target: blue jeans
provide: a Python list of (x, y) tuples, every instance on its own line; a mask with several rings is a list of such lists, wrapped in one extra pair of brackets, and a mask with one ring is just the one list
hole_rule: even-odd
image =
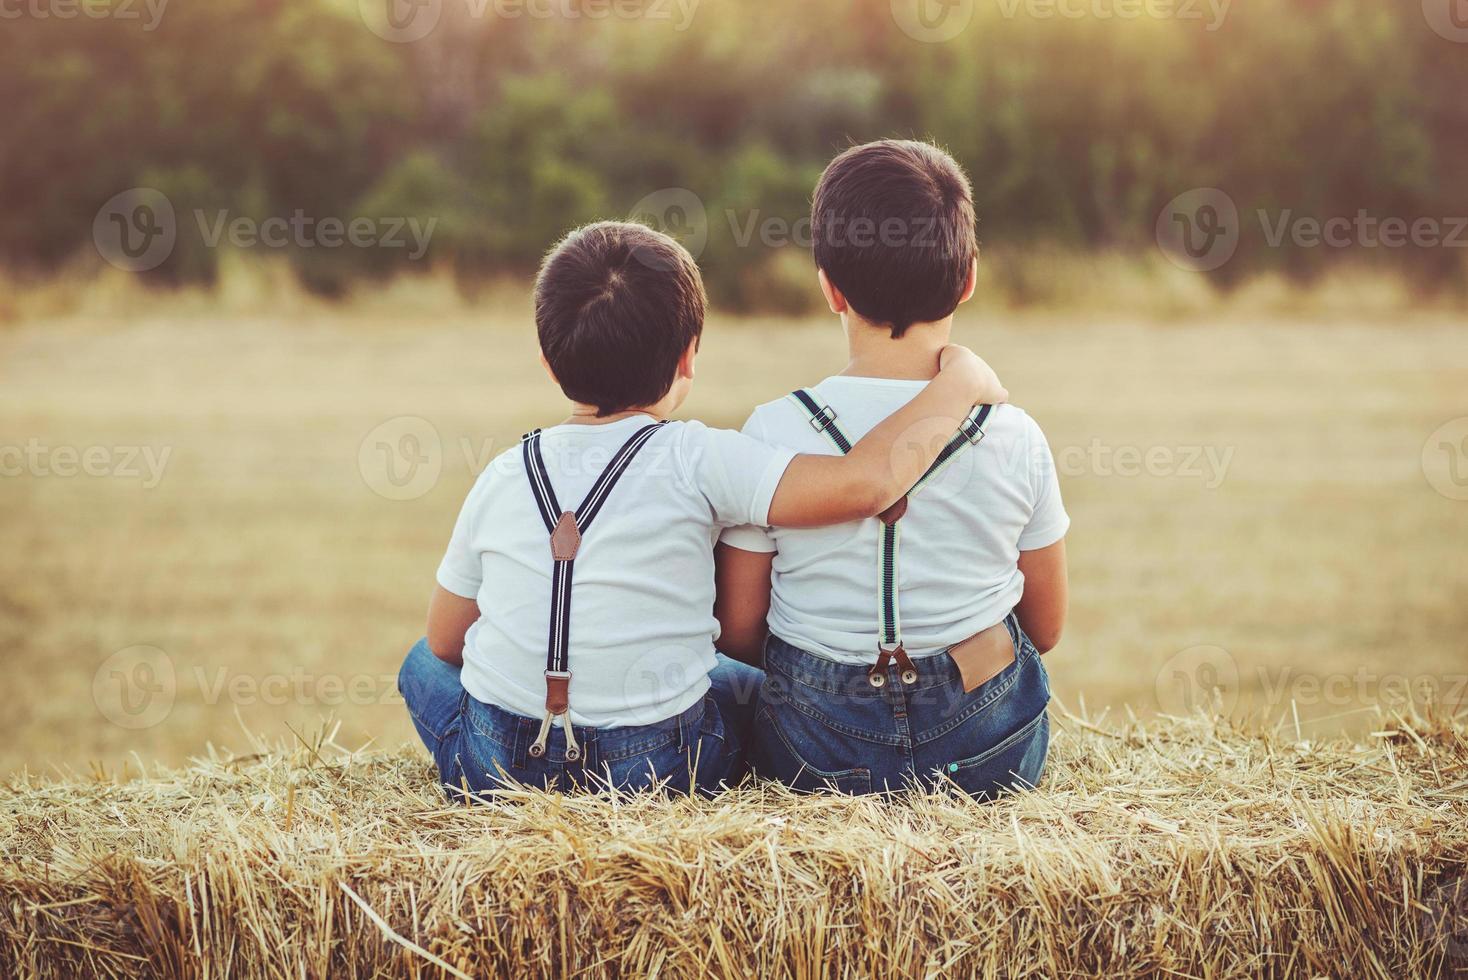
[(565, 733), (558, 727), (552, 730), (544, 756), (535, 759), (527, 752), (539, 733), (541, 719), (522, 716), (479, 701), (462, 689), (459, 669), (435, 657), (423, 639), (407, 654), (397, 682), (417, 731), (438, 767), (440, 779), (451, 799), (462, 799), (464, 786), (473, 794), (491, 793), (511, 780), (529, 786), (565, 790), (614, 788), (633, 791), (661, 784), (671, 792), (711, 792), (738, 781), (745, 773), (744, 756), (753, 722), (755, 704), (763, 675), (759, 670), (719, 655), (709, 694), (682, 714), (652, 725), (602, 729), (574, 726), (584, 756), (577, 764), (565, 761)]
[(1016, 661), (969, 693), (964, 691), (958, 667), (947, 653), (915, 661), (920, 679), (910, 687), (901, 683), (896, 666), (890, 666), (886, 685), (877, 689), (869, 683), (866, 667), (840, 664), (804, 651), (772, 636), (766, 646), (766, 679), (760, 697), (750, 761), (756, 772), (804, 791), (832, 789), (852, 795), (951, 785), (979, 799), (991, 799), (1009, 789), (1032, 787), (1040, 780), (1048, 750), (1050, 686), (1039, 654), (1012, 615), (1005, 621), (1015, 645)]

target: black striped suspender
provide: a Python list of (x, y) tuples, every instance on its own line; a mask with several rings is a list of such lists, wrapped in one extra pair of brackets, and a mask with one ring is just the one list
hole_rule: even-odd
[(529, 749), (529, 755), (538, 758), (544, 755), (553, 719), (563, 715), (566, 744), (565, 761), (576, 762), (581, 756), (569, 717), (569, 638), (574, 561), (582, 539), (618, 481), (642, 447), (665, 422), (658, 422), (639, 429), (621, 448), (609, 463), (575, 512), (563, 511), (554, 491), (540, 448), (541, 430), (536, 430), (523, 437), (522, 444), (525, 466), (538, 509), (549, 533), (553, 562), (552, 593), (545, 676), (547, 685), (546, 711), (537, 739)]
[[(939, 453), (935, 461), (904, 497), (882, 514), (877, 555), (879, 647), (878, 661), (867, 674), (874, 687), (886, 685), (888, 664), (895, 662), (900, 670), (902, 683), (911, 684), (917, 681), (917, 672), (902, 644), (899, 596), (897, 585), (900, 536), (899, 524), (906, 512), (909, 498), (916, 494), (957, 458), (963, 450), (982, 441), (986, 424), (992, 412), (992, 405), (981, 405), (974, 409)], [(850, 453), (852, 444), (836, 422), (837, 414), (832, 408), (821, 403), (807, 390), (792, 392), (791, 398), (809, 414), (812, 427), (826, 436), (842, 454)]]

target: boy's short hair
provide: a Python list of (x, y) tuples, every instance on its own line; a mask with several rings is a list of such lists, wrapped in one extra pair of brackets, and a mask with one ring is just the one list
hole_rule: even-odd
[(672, 387), (681, 355), (702, 333), (707, 296), (694, 258), (675, 240), (643, 225), (623, 222), (601, 222), (575, 229), (553, 248), (542, 263), (535, 285), (535, 316), (541, 349), (568, 399), (597, 407), (599, 416), (660, 401)]
[(944, 151), (928, 143), (906, 140), (883, 140), (850, 148), (831, 161), (817, 185), (813, 201), (812, 232), (815, 262), (863, 319), (890, 327), (894, 339), (901, 337), (912, 324), (941, 320), (952, 314), (961, 300), (971, 265), (977, 254), (976, 220), (970, 183), (959, 164)]

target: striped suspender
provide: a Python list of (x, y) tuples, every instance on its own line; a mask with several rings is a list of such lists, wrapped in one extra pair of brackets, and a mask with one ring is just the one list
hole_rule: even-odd
[[(935, 461), (904, 497), (882, 514), (877, 556), (878, 594), (879, 656), (876, 664), (867, 674), (874, 687), (885, 686), (887, 665), (895, 662), (901, 671), (901, 680), (906, 684), (916, 683), (917, 673), (902, 644), (898, 583), (900, 532), (900, 521), (906, 512), (909, 498), (920, 491), (953, 462), (963, 450), (982, 441), (993, 406), (984, 404), (975, 408), (940, 452)], [(809, 414), (812, 427), (826, 436), (842, 454), (851, 452), (852, 443), (840, 429), (834, 409), (822, 404), (807, 389), (793, 392), (791, 398)]]
[(576, 762), (582, 757), (569, 719), (569, 638), (574, 561), (582, 540), (616, 484), (641, 448), (665, 422), (658, 422), (639, 429), (621, 448), (609, 463), (575, 512), (563, 511), (554, 491), (540, 448), (541, 430), (536, 430), (523, 437), (522, 444), (525, 466), (538, 509), (549, 533), (553, 561), (552, 592), (545, 675), (547, 686), (546, 711), (538, 737), (528, 751), (531, 756), (538, 758), (544, 755), (553, 719), (564, 715), (567, 762)]

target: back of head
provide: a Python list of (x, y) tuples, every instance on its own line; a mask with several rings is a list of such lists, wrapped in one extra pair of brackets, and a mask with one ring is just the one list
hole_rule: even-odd
[(970, 183), (953, 157), (929, 143), (905, 140), (885, 140), (853, 147), (835, 158), (827, 167), (816, 188), (811, 219), (816, 264), (845, 297), (853, 311), (871, 323), (888, 325), (896, 339), (913, 324), (941, 320), (953, 314), (963, 296), (972, 264), (977, 255), (976, 221)]
[(596, 406), (600, 415), (657, 403), (673, 386), (681, 354), (701, 336), (707, 300), (701, 278), (692, 256), (674, 239), (637, 223), (601, 222), (576, 229), (553, 248), (541, 265), (535, 288), (535, 316), (541, 348), (566, 395), (574, 401)]

